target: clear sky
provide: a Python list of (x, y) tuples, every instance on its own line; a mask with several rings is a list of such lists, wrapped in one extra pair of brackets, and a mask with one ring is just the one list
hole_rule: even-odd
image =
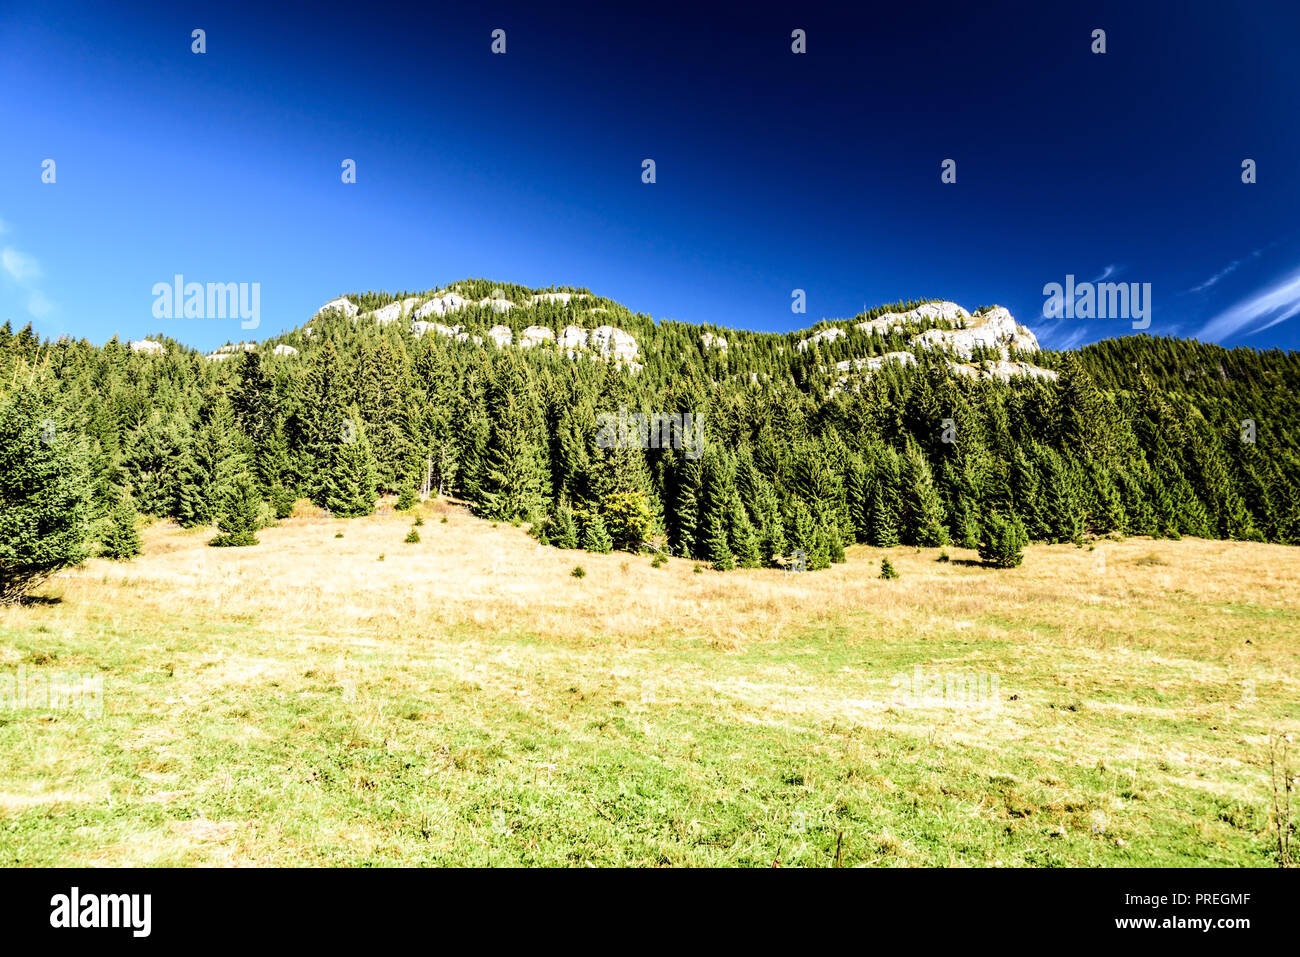
[[(548, 4), (203, 4), (0, 3), (0, 320), (97, 341), (162, 332), (201, 348), (299, 326), (326, 300), (347, 291), (421, 289), (476, 276), (531, 285), (579, 284), (655, 317), (781, 332), (902, 298), (943, 297), (968, 306), (1002, 303), (1052, 347), (1066, 347), (1132, 331), (1124, 319), (1045, 321), (1043, 285), (1067, 278), (1151, 283), (1152, 334), (1192, 336), (1231, 345), (1300, 347), (1300, 62), (1300, 5), (1293, 0), (1253, 2), (994, 3), (728, 6), (603, 2), (582, 8)], [(230, 319), (155, 319), (152, 288), (179, 273), (188, 281), (260, 283), (262, 326), (250, 334)], [(790, 313), (792, 289), (807, 290), (808, 315)], [(806, 30), (807, 54), (791, 53), (793, 29)], [(205, 29), (207, 53), (191, 53), (192, 29)], [(343, 159), (357, 161), (357, 183), (341, 183)], [(506, 30), (506, 55), (490, 52), (495, 28)], [(642, 183), (642, 159), (655, 159), (657, 183)], [(957, 183), (941, 183), (943, 160), (955, 159)], [(1257, 183), (1243, 184), (1241, 162), (1256, 160)], [(1106, 54), (1091, 53), (1095, 28), (1106, 30)], [(56, 182), (42, 183), (42, 160), (55, 159)]]

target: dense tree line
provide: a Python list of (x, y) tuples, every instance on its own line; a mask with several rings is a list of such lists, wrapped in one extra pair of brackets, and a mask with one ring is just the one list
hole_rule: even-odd
[[(989, 538), (1073, 543), (1100, 533), (1216, 537), (1300, 543), (1300, 428), (1293, 398), (1300, 390), (1300, 356), (1145, 336), (1108, 340), (1076, 352), (1035, 354), (1033, 362), (1058, 371), (1059, 380), (980, 381), (951, 374), (942, 357), (918, 348), (915, 364), (850, 375), (847, 389), (834, 390), (833, 362), (909, 349), (903, 334), (869, 335), (844, 322), (848, 337), (798, 350), (807, 333), (765, 334), (654, 320), (587, 293), (586, 298), (519, 306), (503, 314), (476, 304), (445, 319), (481, 336), (493, 324), (548, 327), (614, 325), (638, 339), (640, 372), (544, 346), (500, 348), (433, 334), (414, 337), (405, 320), (384, 326), (330, 312), (275, 340), (298, 347), (298, 356), (274, 356), (268, 343), (216, 363), (164, 336), (161, 355), (134, 353), (122, 342), (40, 341), (29, 329), (0, 328), (0, 555), (0, 570), (19, 567), (23, 528), (47, 527), (51, 535), (120, 543), (124, 506), (191, 527), (220, 524), (224, 544), (242, 544), (304, 497), (339, 516), (367, 515), (380, 495), (422, 489), (463, 498), (485, 517), (534, 523), (534, 534), (554, 545), (597, 550), (655, 548), (727, 568), (773, 565), (801, 549), (811, 570), (842, 560), (848, 543), (978, 546)], [(701, 448), (599, 447), (596, 416), (619, 411), (691, 415), (703, 425)], [(457, 285), (471, 302), (500, 292), (520, 305), (535, 291), (474, 279)], [(410, 295), (370, 293), (351, 298), (366, 310)], [(702, 344), (705, 330), (727, 336), (726, 350)], [(43, 482), (47, 490), (34, 506), (28, 493)]]

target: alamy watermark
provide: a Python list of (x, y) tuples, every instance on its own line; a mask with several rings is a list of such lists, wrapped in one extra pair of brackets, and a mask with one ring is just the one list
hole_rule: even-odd
[(925, 672), (921, 665), (914, 665), (911, 676), (901, 672), (891, 679), (891, 705), (898, 707), (997, 708), (999, 704), (999, 675), (968, 672)]
[(703, 451), (703, 414), (681, 413), (629, 413), (626, 406), (620, 405), (618, 413), (604, 412), (597, 415), (598, 432), (596, 438), (597, 447), (602, 449), (623, 448), (657, 449), (670, 447), (682, 451), (688, 459), (698, 459)]
[(172, 283), (161, 282), (154, 284), (151, 291), (154, 297), (153, 316), (160, 319), (194, 319), (241, 318), (241, 329), (256, 329), (260, 324), (260, 283), (211, 283), (185, 282), (182, 274), (175, 274)]
[(103, 675), (64, 674), (42, 670), (30, 671), (20, 664), (16, 674), (0, 674), (0, 711), (32, 710), (80, 710), (88, 717), (103, 717)]
[(1151, 320), (1151, 283), (1084, 282), (1076, 284), (1074, 274), (1067, 274), (1065, 284), (1050, 282), (1043, 286), (1043, 294), (1046, 298), (1042, 312), (1044, 319), (1132, 319), (1132, 328), (1139, 330), (1149, 328)]

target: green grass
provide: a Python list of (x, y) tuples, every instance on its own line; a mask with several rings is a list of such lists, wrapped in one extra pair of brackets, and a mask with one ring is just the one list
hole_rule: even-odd
[[(558, 634), (522, 612), (502, 628), (465, 617), (440, 626), (347, 619), (331, 607), (285, 623), (226, 599), (168, 604), (136, 600), (153, 587), (128, 565), (110, 579), (94, 565), (64, 584), (62, 604), (7, 610), (0, 619), (1, 671), (95, 672), (105, 676), (105, 714), (0, 709), (0, 865), (199, 865), (889, 866), (942, 865), (1091, 866), (1275, 866), (1261, 741), (1272, 727), (1294, 727), (1295, 616), (1288, 597), (1260, 603), (1143, 595), (1097, 624), (1106, 641), (1070, 623), (1077, 610), (1033, 605), (1022, 615), (996, 605), (963, 607), (935, 618), (933, 589), (908, 579), (961, 573), (1000, 589), (1005, 579), (895, 551), (902, 579), (877, 583), (878, 554), (850, 555), (863, 581), (910, 604), (895, 627), (867, 602), (736, 636), (670, 616), (620, 636), (580, 627)], [(968, 709), (891, 704), (891, 679), (915, 667), (998, 675), (997, 707)], [(572, 556), (558, 551), (551, 580), (597, 602), (628, 557), (583, 555), (591, 576), (585, 584), (569, 579)], [(738, 576), (696, 576), (687, 561), (645, 575), (670, 576), (684, 588), (736, 589)], [(1195, 612), (1186, 643), (1164, 638), (1172, 605)], [(1243, 703), (1238, 676), (1260, 673), (1257, 701)], [(1058, 552), (1042, 550), (1013, 574), (1027, 576)], [(1180, 544), (1160, 543), (1162, 559), (1176, 569)], [(374, 560), (361, 539), (357, 564)]]

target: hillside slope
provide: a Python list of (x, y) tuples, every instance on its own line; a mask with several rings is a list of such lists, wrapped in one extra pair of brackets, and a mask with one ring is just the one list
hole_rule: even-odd
[(1299, 358), (1290, 353), (1231, 350), (1179, 340), (1132, 337), (1062, 353), (1041, 350), (1033, 334), (999, 306), (969, 311), (945, 301), (899, 303), (797, 332), (774, 334), (655, 320), (580, 288), (537, 290), (485, 280), (465, 280), (428, 291), (348, 295), (330, 302), (300, 328), (262, 343), (233, 344), (207, 358), (169, 338), (133, 344), (39, 343), (28, 333), (0, 332), (0, 368), (6, 382), (33, 381), (54, 419), (85, 439), (100, 511), (127, 495), (140, 510), (197, 526), (214, 522), (241, 475), (281, 515), (301, 495), (342, 515), (367, 513), (380, 490), (416, 489), (459, 495), (487, 518), (533, 522), (539, 540), (568, 547), (657, 548), (724, 568), (802, 563), (812, 571), (839, 561), (852, 543), (973, 546), (996, 539), (1064, 542), (1111, 534), (1300, 541)]

